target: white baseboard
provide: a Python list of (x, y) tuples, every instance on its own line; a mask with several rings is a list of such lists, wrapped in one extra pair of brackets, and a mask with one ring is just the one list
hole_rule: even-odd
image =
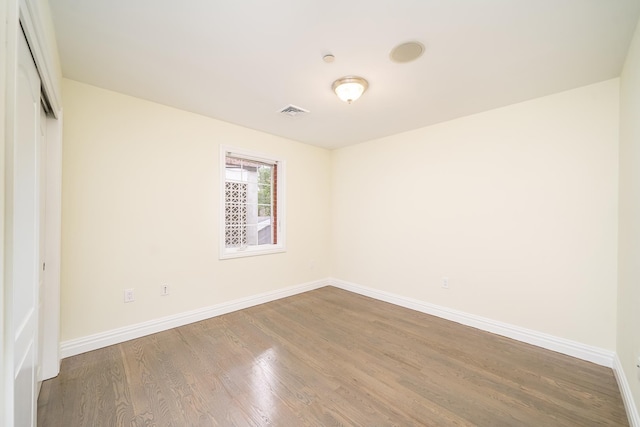
[(188, 324), (302, 293), (329, 285), (382, 301), (442, 318), (544, 348), (604, 366), (612, 368), (619, 386), (631, 427), (640, 427), (640, 417), (625, 374), (618, 356), (613, 352), (535, 331), (418, 300), (336, 279), (332, 278), (307, 283), (260, 294), (174, 315), (67, 341), (61, 342), (61, 357), (64, 358), (105, 347)]
[(505, 323), (436, 305), (419, 300), (390, 293), (332, 278), (328, 282), (333, 286), (379, 300), (449, 320), (489, 332), (527, 343), (611, 368), (613, 367), (615, 352), (591, 346)]
[(283, 298), (330, 285), (379, 300), (449, 320), (469, 326), (585, 360), (607, 367), (614, 368), (614, 352), (512, 325), (504, 323), (414, 299), (332, 278), (307, 283), (256, 295), (145, 322), (62, 342), (61, 347), (61, 357), (65, 358), (184, 325)]
[(618, 355), (614, 356), (614, 362), (613, 369), (621, 394), (625, 407), (629, 421), (631, 427), (640, 427), (640, 415), (631, 391), (629, 383)]
[(316, 289), (328, 285), (327, 279), (307, 283), (260, 294), (174, 315), (152, 320), (76, 339), (61, 342), (61, 357), (64, 358), (116, 344), (144, 336), (225, 314)]

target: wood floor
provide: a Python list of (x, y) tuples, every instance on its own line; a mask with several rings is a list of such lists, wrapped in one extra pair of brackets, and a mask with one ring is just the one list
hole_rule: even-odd
[(331, 287), (317, 290), (65, 359), (59, 376), (43, 383), (38, 408), (38, 426), (301, 426), (628, 426), (620, 392), (610, 369)]

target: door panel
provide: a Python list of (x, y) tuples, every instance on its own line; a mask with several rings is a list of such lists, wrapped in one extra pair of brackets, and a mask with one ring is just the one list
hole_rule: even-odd
[(38, 142), (40, 131), (40, 80), (25, 38), (21, 32), (19, 39), (15, 122), (13, 216), (13, 317), (14, 343), (14, 414), (16, 426), (34, 426), (36, 411), (36, 372), (37, 366), (39, 251), (40, 240), (39, 233), (39, 203)]

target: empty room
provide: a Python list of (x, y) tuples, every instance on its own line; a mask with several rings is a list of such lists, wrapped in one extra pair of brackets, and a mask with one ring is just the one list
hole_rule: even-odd
[(640, 0), (334, 1), (138, 1), (6, 0), (0, 12), (3, 156), (1, 370), (0, 426), (42, 426), (640, 426)]

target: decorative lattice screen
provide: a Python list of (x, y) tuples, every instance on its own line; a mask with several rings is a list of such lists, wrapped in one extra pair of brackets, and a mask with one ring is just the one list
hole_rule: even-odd
[(247, 189), (248, 185), (246, 183), (230, 182), (226, 182), (225, 185), (225, 243), (226, 247), (239, 247), (247, 244)]

